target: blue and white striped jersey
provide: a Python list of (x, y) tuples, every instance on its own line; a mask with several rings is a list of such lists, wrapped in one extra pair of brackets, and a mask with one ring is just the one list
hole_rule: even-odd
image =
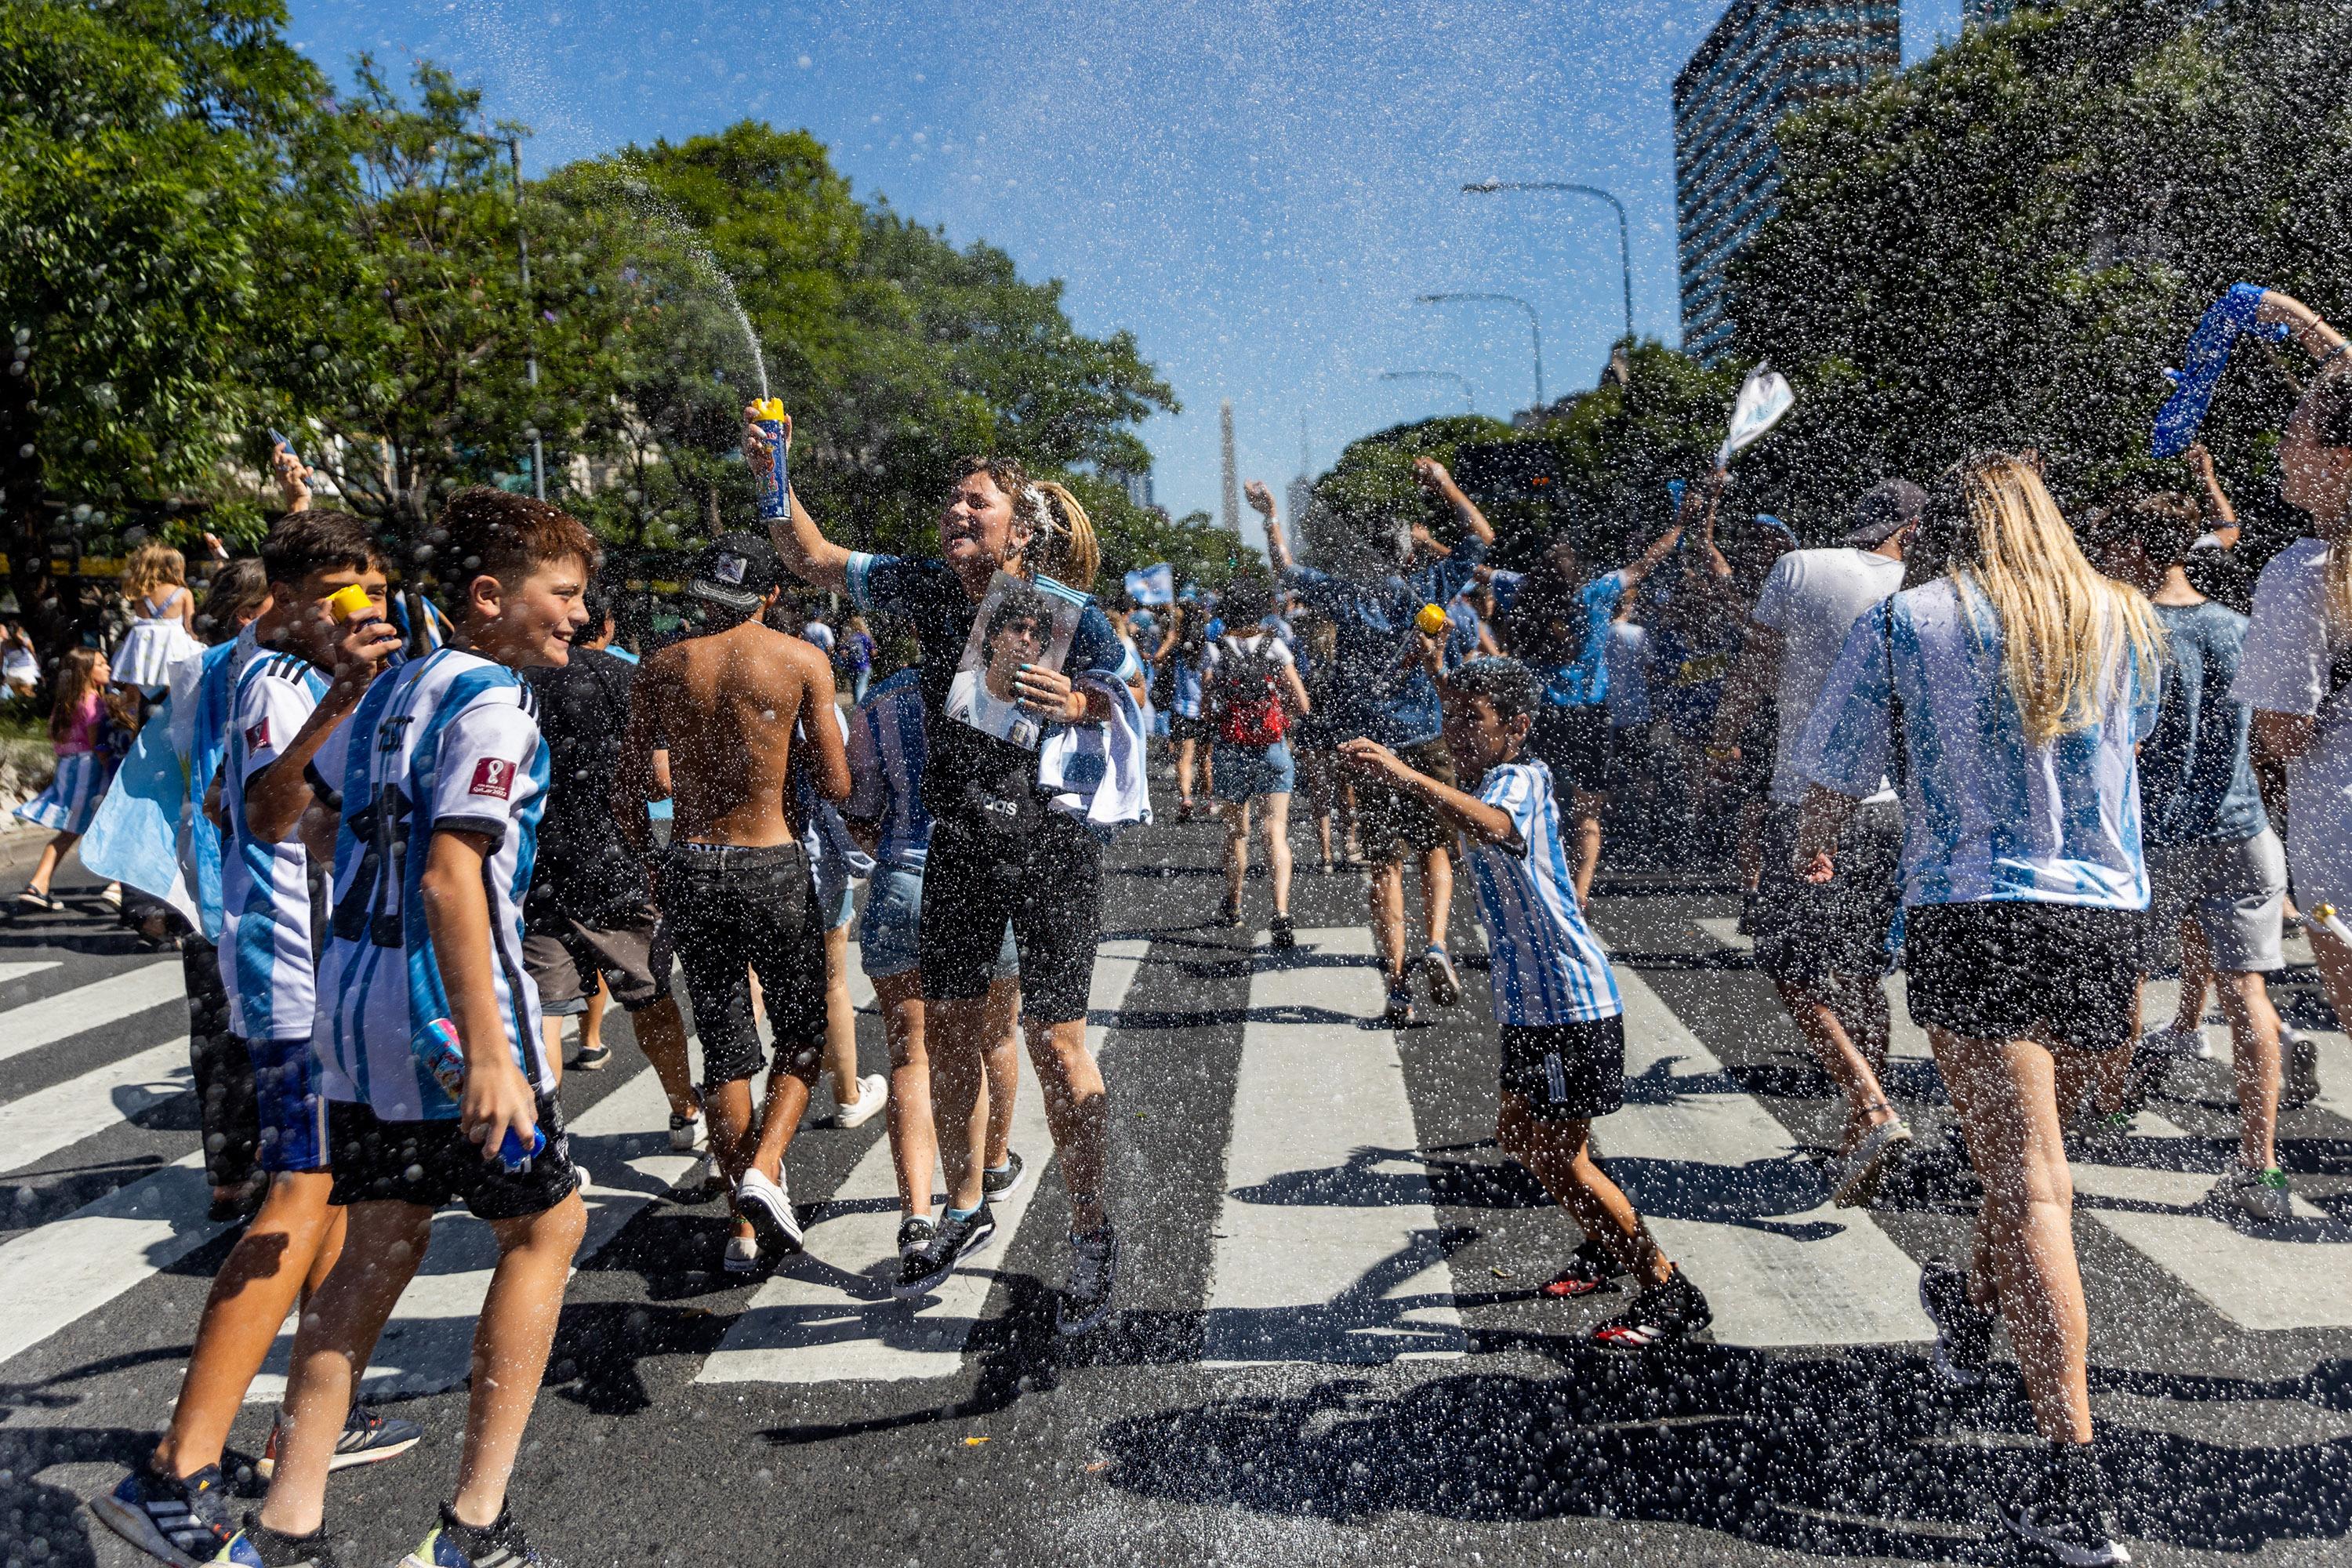
[(267, 651), (246, 666), (233, 696), (221, 781), (221, 799), (228, 838), (222, 866), (223, 931), (217, 959), (229, 1005), (231, 1032), (247, 1040), (306, 1040), (312, 1035), (316, 1006), (316, 966), (310, 858), (298, 837), (279, 845), (258, 841), (246, 825), (245, 791), (248, 780), (270, 764), (309, 719), (329, 685), (325, 674), (299, 656)]
[(549, 784), (549, 763), (530, 686), (515, 672), (467, 652), (447, 647), (381, 674), (318, 763), (323, 776), (341, 779), (343, 805), (335, 853), (329, 935), (320, 972), (321, 1000), (314, 1039), (329, 1099), (365, 1105), (387, 1121), (454, 1120), (459, 1111), (411, 1046), (426, 1024), (454, 1016), (418, 894), (434, 832), (452, 829), (481, 834), (496, 845), (483, 869), (490, 912), (494, 984), (513, 1058), (535, 1089), (545, 1091), (555, 1081), (544, 1051), (537, 992), (522, 967), (522, 912)]
[(854, 790), (842, 810), (849, 816), (879, 824), (876, 858), (881, 865), (920, 871), (926, 865), (932, 820), (919, 795), (928, 747), (919, 670), (908, 667), (872, 687), (851, 726), (847, 752)]
[(2003, 645), (1997, 616), (1980, 594), (1946, 578), (1894, 595), (1888, 612), (1866, 612), (1853, 624), (1826, 679), (1795, 753), (1795, 767), (1808, 781), (1858, 800), (1877, 792), (1891, 768), (1890, 675), (1903, 714), (1904, 902), (1908, 905), (2014, 900), (2138, 910), (2148, 904), (2135, 748), (2156, 726), (2160, 672), (2141, 671), (2120, 634), (2095, 723), (2030, 748), (2002, 668)]
[(1606, 953), (1583, 921), (1565, 851), (1553, 781), (1548, 766), (1538, 760), (1491, 768), (1481, 784), (1477, 798), (1509, 814), (1525, 847), (1517, 853), (1501, 845), (1475, 844), (1469, 857), (1489, 946), (1493, 1008), (1497, 1024), (1538, 1026), (1618, 1016), (1622, 1006)]

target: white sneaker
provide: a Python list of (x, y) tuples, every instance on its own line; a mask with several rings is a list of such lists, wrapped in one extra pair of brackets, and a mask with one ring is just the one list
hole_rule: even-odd
[(668, 1131), (669, 1148), (677, 1152), (693, 1152), (708, 1148), (708, 1124), (705, 1118), (699, 1115), (682, 1119), (674, 1113), (669, 1117)]
[(1885, 1161), (1897, 1144), (1911, 1142), (1913, 1134), (1899, 1118), (1872, 1127), (1850, 1152), (1832, 1159), (1828, 1169), (1835, 1206), (1866, 1206), (1874, 1198), (1885, 1173)]
[(2316, 1099), (2321, 1089), (2317, 1079), (2317, 1046), (2309, 1037), (2282, 1021), (2280, 1029), (2282, 1083), (2279, 1103), (2282, 1110), (2300, 1108)]
[(722, 1258), (722, 1270), (729, 1274), (743, 1274), (756, 1271), (760, 1264), (760, 1253), (757, 1240), (752, 1237), (731, 1236), (727, 1240)]
[(2291, 1188), (2284, 1172), (2275, 1167), (2259, 1172), (2237, 1166), (2217, 1182), (2213, 1190), (2214, 1196), (2237, 1207), (2247, 1217), (2258, 1223), (2272, 1224), (2283, 1222), (2293, 1216)]
[(846, 1104), (836, 1103), (835, 1122), (843, 1129), (853, 1129), (862, 1125), (883, 1110), (888, 1100), (888, 1080), (883, 1074), (872, 1074), (856, 1080), (857, 1100)]
[(734, 1188), (732, 1205), (735, 1214), (751, 1223), (766, 1250), (777, 1254), (802, 1249), (803, 1230), (794, 1213), (786, 1185), (753, 1167), (746, 1171)]
[(2171, 1025), (2144, 1033), (2138, 1042), (2139, 1049), (2151, 1055), (2176, 1059), (2210, 1060), (2214, 1050), (2201, 1027), (2184, 1031)]

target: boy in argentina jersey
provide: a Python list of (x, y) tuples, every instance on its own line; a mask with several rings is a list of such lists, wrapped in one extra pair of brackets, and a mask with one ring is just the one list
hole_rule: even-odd
[[(500, 1251), (475, 1338), (476, 1368), (455, 1489), (409, 1561), (446, 1568), (532, 1558), (506, 1509), (506, 1489), (544, 1366), (584, 1213), (556, 1104), (535, 993), (523, 973), (521, 915), (549, 776), (525, 668), (566, 664), (597, 550), (584, 526), (547, 503), (485, 488), (453, 494), (439, 518), (441, 558), (473, 574), (444, 584), (458, 634), (450, 645), (383, 672), (354, 700), (338, 680), (281, 757), (341, 794), (314, 1040), (325, 1094), (335, 1202), (348, 1205), (344, 1260), (310, 1300), (296, 1335), (279, 1455), (265, 1505), (219, 1558), (257, 1568), (325, 1553), (324, 1492), (360, 1365), (422, 1260), (436, 1208), (457, 1199), (490, 1226)], [(425, 1048), (450, 1034), (463, 1060), (463, 1082), (453, 1096), (431, 1071)], [(535, 1155), (509, 1166), (500, 1148), (510, 1134)]]
[(1544, 1289), (1563, 1299), (1611, 1289), (1615, 1279), (1632, 1273), (1641, 1289), (1627, 1309), (1597, 1327), (1596, 1342), (1636, 1350), (1697, 1333), (1711, 1322), (1711, 1310), (1700, 1291), (1667, 1259), (1630, 1201), (1590, 1155), (1591, 1121), (1622, 1108), (1624, 1063), (1622, 1005), (1605, 952), (1586, 925), (1576, 894), (1550, 770), (1523, 755), (1540, 695), (1535, 674), (1515, 659), (1482, 658), (1463, 665), (1442, 686), (1443, 735), (1455, 771), (1475, 795), (1417, 772), (1387, 748), (1365, 738), (1345, 741), (1339, 749), (1349, 766), (1423, 803), (1468, 842), (1482, 923), (1488, 932), (1493, 1006), (1501, 1038), (1499, 1143), (1536, 1177), (1586, 1236), (1566, 1268)]
[[(332, 1206), (322, 1103), (310, 1041), (314, 1006), (314, 907), (309, 853), (291, 830), (312, 796), (299, 766), (279, 771), (280, 749), (302, 731), (330, 684), (324, 666), (336, 666), (356, 691), (394, 644), (364, 617), (339, 622), (327, 606), (331, 595), (356, 587), (381, 616), (385, 575), (366, 525), (344, 513), (304, 510), (280, 521), (263, 546), (267, 596), (247, 635), (220, 650), (195, 684), (196, 733), (191, 746), (199, 805), (218, 768), (220, 937), (215, 965), (226, 994), (231, 1044), (247, 1057), (259, 1103), (258, 1159), (269, 1183), (260, 1208), (221, 1267), (205, 1309), (171, 1424), (147, 1462), (93, 1504), (98, 1516), (149, 1554), (173, 1563), (214, 1554), (236, 1533), (218, 1468), (225, 1442), (249, 1387), (299, 1291), (316, 1289), (335, 1263), (342, 1239), (341, 1212)], [(423, 1436), (415, 1424), (357, 1410), (333, 1445), (337, 1465), (370, 1463), (403, 1453)], [(283, 1435), (273, 1429), (257, 1468), (268, 1474)]]

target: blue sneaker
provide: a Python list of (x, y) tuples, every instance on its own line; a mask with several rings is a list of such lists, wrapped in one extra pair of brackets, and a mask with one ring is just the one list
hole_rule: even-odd
[(186, 1479), (163, 1476), (143, 1461), (112, 1492), (91, 1500), (92, 1513), (135, 1547), (163, 1563), (188, 1568), (212, 1560), (238, 1531), (227, 1505), (224, 1479), (219, 1466), (206, 1466)]
[(303, 1537), (283, 1534), (261, 1525), (257, 1514), (248, 1513), (242, 1527), (226, 1542), (211, 1562), (237, 1568), (326, 1568), (335, 1558), (333, 1540), (322, 1530)]
[[(382, 1415), (366, 1406), (353, 1404), (330, 1464), (330, 1472), (394, 1458), (414, 1447), (424, 1436), (423, 1427), (414, 1422)], [(257, 1475), (265, 1480), (273, 1478), (283, 1423), (274, 1422), (263, 1452), (254, 1466)]]
[(447, 1503), (440, 1508), (440, 1523), (402, 1561), (401, 1568), (522, 1568), (543, 1562), (530, 1547), (520, 1528), (512, 1522), (509, 1510), (504, 1507), (493, 1525), (480, 1529), (459, 1522)]

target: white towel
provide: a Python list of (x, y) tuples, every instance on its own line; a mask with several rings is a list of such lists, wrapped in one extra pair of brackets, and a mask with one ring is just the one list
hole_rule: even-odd
[(1039, 784), (1051, 797), (1049, 808), (1085, 825), (1097, 837), (1106, 842), (1126, 827), (1152, 821), (1147, 775), (1148, 725), (1125, 680), (1091, 672), (1077, 677), (1079, 686), (1106, 694), (1113, 709), (1108, 722), (1051, 727), (1040, 747)]

